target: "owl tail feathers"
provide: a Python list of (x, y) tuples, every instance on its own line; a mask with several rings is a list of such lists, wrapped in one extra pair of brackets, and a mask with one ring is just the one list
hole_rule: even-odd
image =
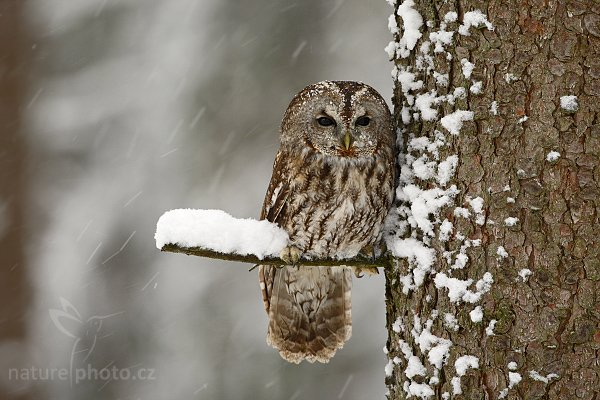
[(297, 364), (304, 360), (313, 363), (316, 361), (323, 363), (327, 363), (335, 354), (338, 349), (342, 348), (345, 343), (351, 336), (351, 326), (350, 325), (345, 333), (344, 339), (339, 338), (333, 343), (326, 343), (323, 339), (315, 337), (312, 341), (303, 344), (290, 341), (280, 337), (277, 337), (270, 332), (267, 336), (267, 344), (278, 350), (282, 358), (289, 362)]
[(280, 355), (289, 362), (298, 364), (302, 361), (327, 363), (344, 344), (350, 339), (352, 331), (351, 312), (351, 272), (349, 268), (313, 267), (307, 272), (295, 270), (287, 267), (283, 270), (289, 273), (292, 282), (302, 285), (302, 281), (309, 281), (321, 290), (305, 290), (295, 291), (293, 283), (289, 285), (278, 285), (276, 280), (269, 312), (269, 325), (267, 337), (267, 343), (279, 351)]

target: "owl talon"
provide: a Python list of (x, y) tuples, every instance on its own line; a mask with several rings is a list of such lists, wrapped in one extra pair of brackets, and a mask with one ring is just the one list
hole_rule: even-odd
[(284, 261), (287, 264), (292, 265), (296, 265), (300, 258), (301, 254), (300, 250), (297, 248), (293, 246), (288, 246), (283, 249), (280, 254), (280, 259)]
[(377, 267), (368, 267), (364, 266), (366, 267), (353, 267), (353, 269), (354, 273), (357, 278), (362, 278), (365, 274), (371, 276), (380, 274)]

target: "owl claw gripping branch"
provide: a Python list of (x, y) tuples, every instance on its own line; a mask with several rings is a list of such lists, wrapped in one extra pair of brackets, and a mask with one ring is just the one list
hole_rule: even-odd
[(281, 251), (280, 256), (281, 260), (288, 264), (292, 265), (296, 265), (296, 264), (299, 260), (301, 258), (301, 254), (300, 252), (296, 247), (292, 246), (287, 246), (289, 247), (286, 247)]
[(385, 218), (393, 201), (395, 175), (396, 141), (391, 114), (385, 101), (373, 88), (362, 83), (347, 81), (325, 81), (308, 86), (295, 96), (284, 114), (280, 134), (281, 144), (274, 163), (273, 171), (260, 218), (276, 223), (289, 234), (289, 244), (280, 256), (287, 265), (281, 268), (265, 265), (259, 266), (259, 277), (265, 308), (269, 318), (267, 343), (277, 349), (282, 357), (288, 361), (298, 363), (305, 359), (310, 362), (328, 362), (351, 336), (351, 269), (345, 266), (323, 267), (294, 266), (302, 256), (313, 259), (344, 259), (354, 257), (366, 248), (374, 248), (380, 243)]

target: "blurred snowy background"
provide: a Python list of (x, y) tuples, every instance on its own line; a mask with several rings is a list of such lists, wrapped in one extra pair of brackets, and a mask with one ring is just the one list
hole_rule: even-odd
[[(164, 211), (174, 208), (220, 208), (237, 217), (258, 217), (277, 147), (280, 118), (294, 94), (310, 83), (326, 79), (364, 81), (379, 90), (387, 100), (391, 95), (391, 66), (383, 49), (390, 39), (386, 21), (391, 9), (384, 0), (262, 0), (242, 2), (217, 0), (0, 0), (1, 159), (0, 184), (0, 297), (0, 398), (87, 399), (346, 399), (382, 398), (384, 394), (384, 277), (353, 280), (353, 337), (328, 365), (290, 365), (265, 343), (267, 321), (255, 272), (246, 265), (158, 252), (154, 244), (155, 223)], [(70, 380), (76, 368), (106, 368), (147, 376), (124, 379), (88, 376), (77, 382)], [(68, 369), (69, 379), (47, 376), (53, 370)]]

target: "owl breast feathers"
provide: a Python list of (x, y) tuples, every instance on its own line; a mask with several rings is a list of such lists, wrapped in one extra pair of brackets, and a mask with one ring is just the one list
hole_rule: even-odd
[[(380, 242), (384, 221), (393, 200), (395, 172), (395, 133), (390, 112), (383, 98), (371, 87), (362, 83), (346, 81), (325, 81), (308, 86), (295, 96), (284, 114), (281, 130), (281, 145), (275, 160), (272, 176), (260, 218), (276, 223), (288, 232), (290, 239), (286, 254), (299, 254), (307, 258), (334, 258), (341, 259), (353, 257), (367, 246), (375, 246)], [(267, 343), (279, 350), (282, 358), (298, 364), (301, 360), (327, 362), (351, 336), (351, 270), (347, 267), (320, 267), (286, 266), (279, 268), (265, 265), (259, 267), (259, 277), (264, 303), (269, 319)]]

